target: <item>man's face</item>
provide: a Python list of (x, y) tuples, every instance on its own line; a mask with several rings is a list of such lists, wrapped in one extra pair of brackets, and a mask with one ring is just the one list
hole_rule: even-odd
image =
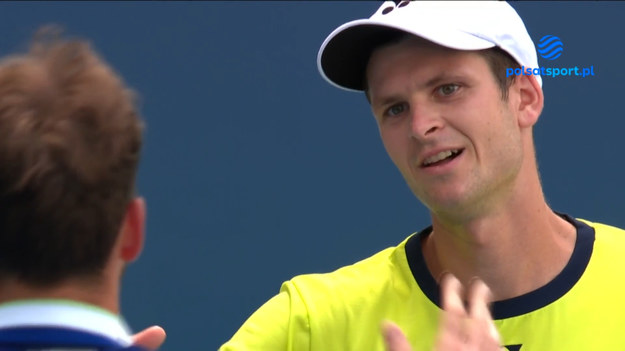
[(367, 68), (368, 91), (373, 112), (376, 118), (383, 143), (390, 157), (398, 168), (413, 192), (434, 214), (473, 216), (484, 210), (493, 206), (509, 192), (522, 164), (523, 152), (520, 129), (511, 101), (504, 101), (486, 60), (477, 53), (447, 49), (413, 37), (378, 49), (372, 55)]

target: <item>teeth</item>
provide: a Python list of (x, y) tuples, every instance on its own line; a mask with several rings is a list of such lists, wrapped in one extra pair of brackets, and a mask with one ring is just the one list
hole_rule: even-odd
[(426, 166), (436, 162), (440, 161), (458, 153), (460, 151), (456, 150), (446, 150), (448, 151), (443, 151), (424, 160), (423, 165)]

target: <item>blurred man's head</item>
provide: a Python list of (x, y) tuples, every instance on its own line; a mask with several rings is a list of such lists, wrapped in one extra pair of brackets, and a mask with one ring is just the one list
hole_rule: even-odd
[(43, 31), (34, 41), (28, 53), (5, 58), (0, 63), (0, 281), (16, 281), (33, 286), (53, 286), (69, 279), (99, 279), (116, 249), (122, 261), (130, 261), (140, 253), (143, 234), (143, 201), (134, 198), (134, 183), (142, 141), (142, 123), (136, 109), (133, 92), (126, 88), (120, 77), (92, 50), (87, 42), (60, 39), (54, 33)]

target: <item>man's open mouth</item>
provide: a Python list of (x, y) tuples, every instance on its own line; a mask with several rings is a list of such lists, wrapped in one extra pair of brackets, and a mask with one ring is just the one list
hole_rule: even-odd
[(448, 150), (442, 151), (434, 155), (427, 158), (422, 162), (421, 167), (429, 167), (439, 165), (451, 161), (463, 152), (463, 149), (455, 149), (453, 150)]

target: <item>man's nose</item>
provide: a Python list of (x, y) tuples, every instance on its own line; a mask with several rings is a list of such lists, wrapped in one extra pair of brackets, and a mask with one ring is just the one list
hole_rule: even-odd
[(439, 114), (441, 113), (427, 104), (413, 104), (410, 113), (410, 137), (418, 139), (426, 139), (432, 136), (444, 126), (443, 121)]

